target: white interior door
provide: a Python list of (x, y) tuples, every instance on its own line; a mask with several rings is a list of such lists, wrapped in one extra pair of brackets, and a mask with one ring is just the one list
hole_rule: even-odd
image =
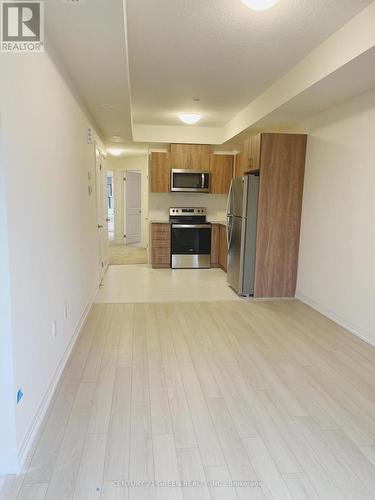
[(141, 181), (142, 179), (141, 172), (137, 171), (127, 171), (124, 177), (125, 179), (125, 214), (126, 226), (125, 231), (127, 244), (138, 243), (141, 241), (141, 218), (142, 220), (141, 211)]

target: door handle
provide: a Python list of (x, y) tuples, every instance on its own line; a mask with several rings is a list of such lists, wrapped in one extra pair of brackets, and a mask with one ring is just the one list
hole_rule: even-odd
[(103, 225), (98, 224), (97, 228), (98, 226), (98, 229), (102, 229), (103, 227)]
[(106, 218), (106, 222), (110, 222), (112, 220), (110, 218)]

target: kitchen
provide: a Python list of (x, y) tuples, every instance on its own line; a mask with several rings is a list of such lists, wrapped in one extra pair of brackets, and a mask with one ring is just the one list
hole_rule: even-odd
[[(202, 268), (219, 267), (226, 272), (229, 284), (238, 295), (260, 297), (291, 297), (295, 295), (305, 159), (307, 136), (302, 134), (287, 134), (261, 133), (244, 141), (241, 152), (234, 154), (213, 154), (209, 145), (171, 144), (169, 152), (151, 152), (149, 165), (150, 203), (150, 229), (151, 263), (153, 268)], [(170, 193), (163, 195), (164, 204), (157, 205), (157, 198), (162, 193)], [(157, 218), (153, 217), (153, 202), (157, 207)]]

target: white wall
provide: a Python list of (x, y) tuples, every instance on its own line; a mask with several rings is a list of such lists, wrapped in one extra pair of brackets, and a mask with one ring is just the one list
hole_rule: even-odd
[(207, 207), (207, 219), (211, 221), (224, 221), (226, 218), (226, 211), (227, 195), (215, 195), (199, 193), (150, 193), (149, 198), (149, 217), (150, 221), (168, 221), (170, 207)]
[(13, 373), (13, 354), (11, 320), (11, 298), (9, 272), (8, 237), (5, 200), (4, 169), (4, 164), (2, 160), (1, 127), (1, 114), (0, 116), (0, 277), (1, 275), (0, 284), (0, 470), (4, 473), (11, 473), (18, 470), (18, 456), (16, 442), (15, 417), (15, 399), (13, 390), (14, 386)]
[(118, 244), (124, 244), (124, 240), (123, 236), (125, 227), (124, 222), (124, 196), (122, 171), (136, 170), (141, 172), (142, 180), (141, 196), (142, 200), (142, 227), (141, 242), (144, 247), (146, 247), (148, 243), (148, 204), (149, 200), (148, 195), (148, 155), (142, 155), (136, 157), (116, 158), (110, 157), (108, 160), (107, 169), (114, 171), (115, 207), (115, 242)]
[(375, 90), (317, 116), (299, 127), (309, 134), (302, 222), (297, 295), (332, 318), (346, 326), (369, 341), (375, 344), (375, 317), (374, 313), (375, 293), (375, 110)]
[[(33, 428), (49, 397), (65, 355), (96, 289), (98, 278), (98, 251), (95, 209), (95, 194), (88, 196), (88, 171), (95, 180), (94, 145), (87, 145), (87, 130), (90, 124), (48, 55), (44, 54), (0, 54), (0, 109), (2, 116), (2, 136), (6, 213), (8, 239), (14, 381), (11, 387), (13, 402), (19, 386), (25, 395), (16, 409), (15, 422), (18, 454), (22, 455), (26, 451)], [(52, 337), (52, 322), (57, 321), (57, 338)], [(64, 303), (68, 304), (68, 320), (64, 318)]]

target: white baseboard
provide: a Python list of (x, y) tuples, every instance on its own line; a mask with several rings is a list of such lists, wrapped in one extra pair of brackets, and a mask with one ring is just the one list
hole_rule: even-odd
[(75, 329), (72, 337), (59, 362), (56, 368), (49, 385), (44, 395), (36, 413), (32, 421), (25, 434), (18, 452), (20, 467), (21, 471), (41, 424), (50, 404), (59, 381), (73, 348), (85, 322), (89, 312), (94, 302), (97, 291), (96, 288), (85, 308)]
[(0, 478), (0, 493), (1, 495), (1, 491), (4, 485), (6, 478), (6, 476), (5, 475), (1, 475)]
[(302, 302), (316, 310), (325, 316), (344, 328), (371, 346), (375, 347), (375, 343), (368, 339), (368, 332), (353, 324), (348, 321), (344, 318), (332, 311), (328, 308), (297, 290), (296, 294), (296, 298)]

